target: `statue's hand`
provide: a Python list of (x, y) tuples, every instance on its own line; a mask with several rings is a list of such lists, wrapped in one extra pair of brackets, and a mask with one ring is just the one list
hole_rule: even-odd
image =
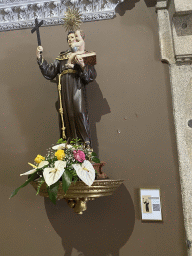
[(85, 65), (83, 59), (80, 55), (76, 55), (75, 58), (75, 62), (80, 65), (82, 69), (83, 69)]
[(43, 47), (42, 46), (38, 46), (36, 51), (36, 55), (39, 60), (43, 51)]

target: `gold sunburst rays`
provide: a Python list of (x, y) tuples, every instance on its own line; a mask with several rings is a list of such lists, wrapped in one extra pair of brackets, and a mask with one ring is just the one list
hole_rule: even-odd
[(72, 8), (69, 7), (65, 13), (65, 17), (63, 19), (64, 23), (63, 26), (64, 26), (66, 31), (74, 31), (80, 28), (80, 26), (82, 22), (82, 20), (81, 22), (82, 15), (78, 9), (74, 7)]

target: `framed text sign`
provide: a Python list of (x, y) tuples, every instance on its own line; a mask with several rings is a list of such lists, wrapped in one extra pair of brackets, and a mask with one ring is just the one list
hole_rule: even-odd
[(162, 221), (162, 213), (161, 206), (160, 193), (160, 189), (158, 188), (140, 188), (140, 201), (141, 213), (141, 217), (142, 221)]

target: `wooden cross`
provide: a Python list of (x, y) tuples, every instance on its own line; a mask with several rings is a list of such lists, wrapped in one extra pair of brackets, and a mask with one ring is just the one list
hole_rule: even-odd
[(31, 33), (34, 33), (36, 30), (37, 36), (38, 46), (41, 46), (41, 42), (39, 28), (43, 23), (43, 19), (40, 23), (38, 23), (38, 19), (36, 17), (35, 22), (35, 26), (31, 31)]

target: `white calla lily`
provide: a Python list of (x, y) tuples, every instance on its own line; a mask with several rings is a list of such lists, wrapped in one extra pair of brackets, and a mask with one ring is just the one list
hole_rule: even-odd
[(73, 148), (73, 146), (68, 144), (67, 147), (65, 143), (61, 143), (63, 144), (56, 145), (52, 147), (52, 149), (57, 150), (61, 150), (65, 149), (65, 147), (68, 149)]
[(83, 182), (89, 186), (91, 186), (93, 183), (95, 179), (95, 170), (93, 166), (90, 161), (86, 160), (81, 164), (83, 165), (79, 164), (74, 164), (72, 165), (76, 172), (78, 176)]
[(55, 167), (53, 168), (45, 168), (43, 172), (43, 176), (48, 186), (50, 186), (55, 183), (60, 179), (62, 175), (65, 170), (66, 165), (66, 161), (63, 161), (59, 160), (55, 162)]
[(36, 170), (37, 168), (41, 168), (49, 164), (49, 162), (47, 161), (41, 161), (37, 167), (36, 168), (26, 172), (22, 174), (20, 174), (20, 176), (24, 175), (28, 175), (33, 174)]

